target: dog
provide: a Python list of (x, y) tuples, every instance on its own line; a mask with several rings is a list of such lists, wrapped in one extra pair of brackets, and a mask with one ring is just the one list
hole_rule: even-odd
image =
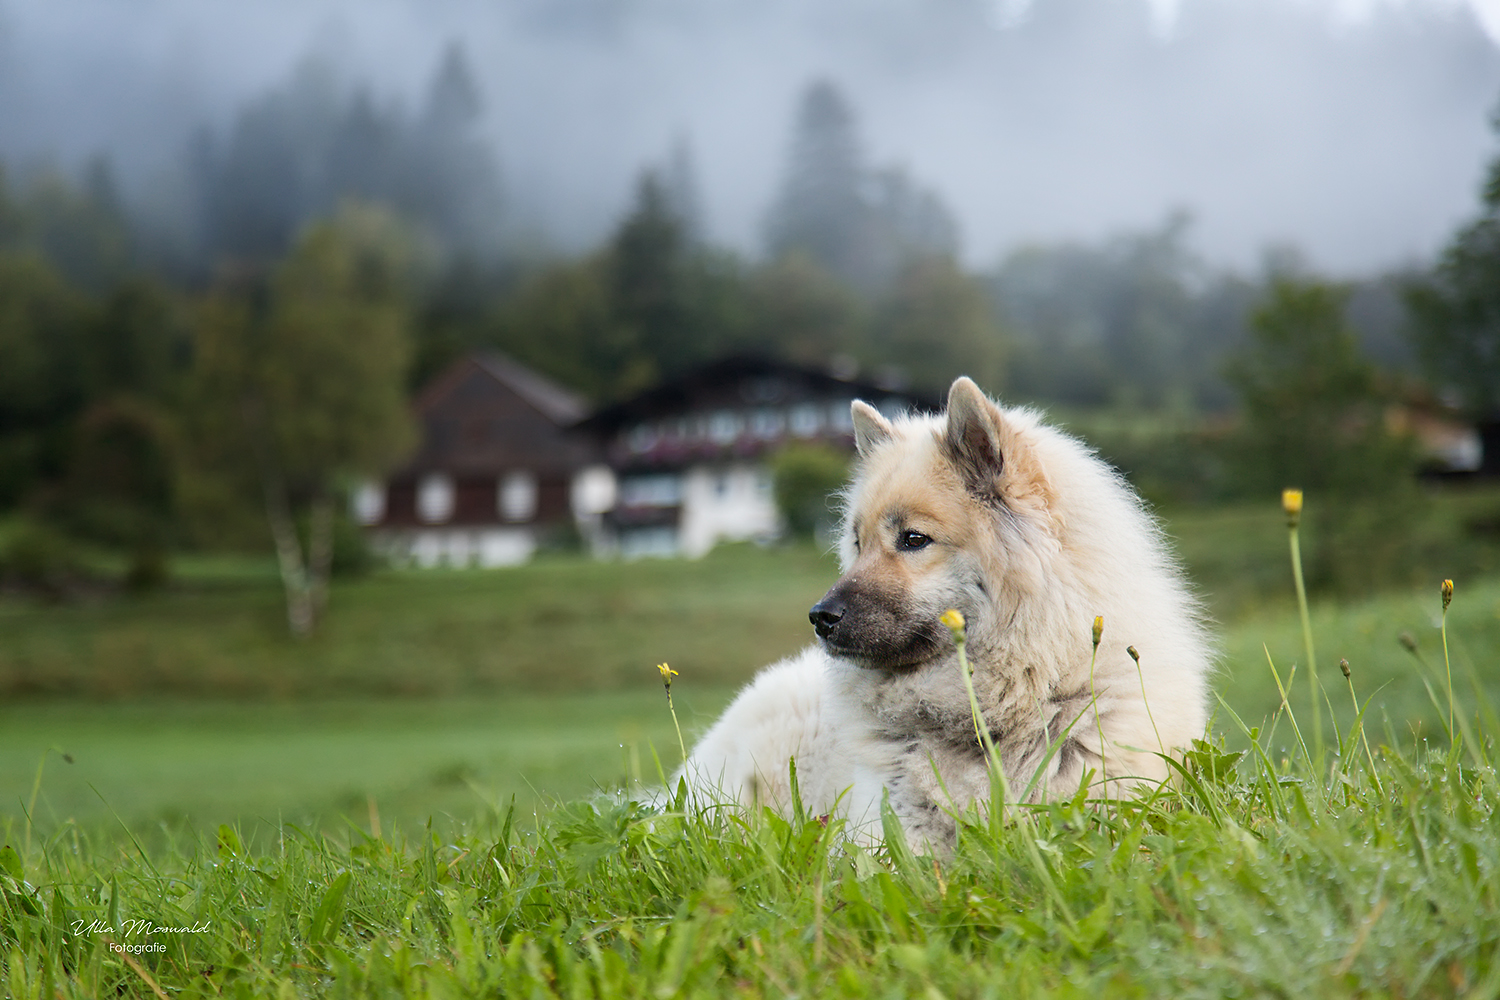
[(1151, 515), (1123, 478), (1078, 441), (1042, 423), (1035, 411), (998, 406), (966, 377), (950, 388), (945, 414), (887, 419), (863, 401), (851, 404), (858, 466), (846, 492), (838, 545), (843, 575), (809, 613), (818, 644), (759, 672), (697, 744), (679, 774), (699, 801), (768, 805), (789, 816), (795, 791), (810, 815), (838, 814), (853, 835), (878, 840), (886, 801), (911, 846), (939, 852), (952, 848), (959, 814), (991, 802), (991, 754), (979, 737), (953, 631), (940, 619), (950, 608), (962, 614), (973, 691), (1012, 799), (1036, 801), (1076, 795), (1086, 779), (1091, 797), (1117, 797), (1169, 779), (1168, 755), (1179, 754), (1204, 733), (1213, 652), (1204, 616)]

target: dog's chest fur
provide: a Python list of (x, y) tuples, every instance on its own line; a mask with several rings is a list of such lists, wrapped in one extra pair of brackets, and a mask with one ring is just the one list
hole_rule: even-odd
[[(838, 717), (860, 722), (850, 730), (863, 732), (862, 765), (878, 774), (889, 795), (890, 806), (913, 842), (939, 846), (953, 841), (955, 804), (989, 801), (991, 777), (956, 655), (908, 672), (870, 670), (835, 660), (830, 663), (829, 703)], [(1036, 777), (1029, 799), (1040, 799), (1059, 778), (1077, 782), (1092, 755), (1086, 741), (1073, 737), (1090, 704), (1088, 695), (1058, 698), (1035, 683), (1035, 675), (982, 663), (974, 667), (977, 696), (1014, 800)]]

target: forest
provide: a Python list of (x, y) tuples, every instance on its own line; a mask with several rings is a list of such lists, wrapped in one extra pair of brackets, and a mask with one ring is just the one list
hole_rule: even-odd
[[(1194, 250), (1192, 216), (1174, 212), (1155, 228), (1088, 243), (1022, 245), (984, 269), (964, 262), (958, 222), (936, 191), (902, 169), (870, 161), (857, 108), (832, 79), (809, 80), (788, 123), (787, 157), (754, 256), (706, 238), (692, 150), (684, 143), (639, 173), (632, 200), (602, 243), (581, 253), (558, 253), (506, 237), (505, 185), (496, 158), (474, 129), (483, 104), (462, 46), (446, 49), (415, 112), (379, 102), (307, 62), (215, 132), (203, 128), (183, 153), (182, 210), (165, 219), (125, 204), (102, 157), (77, 176), (46, 168), (0, 173), (0, 564), (8, 584), (57, 590), (87, 572), (74, 542), (128, 553), (127, 586), (162, 582), (173, 551), (266, 549), (265, 509), (326, 522), (338, 520), (349, 484), (399, 464), (414, 438), (405, 400), (439, 370), (469, 350), (499, 350), (602, 405), (726, 353), (761, 353), (934, 392), (964, 373), (1006, 401), (1039, 404), (1083, 434), (1158, 504), (1220, 503), (1270, 494), (1291, 481), (1359, 517), (1329, 517), (1321, 578), (1384, 579), (1410, 554), (1371, 544), (1406, 507), (1424, 461), (1408, 412), (1492, 427), (1500, 400), (1500, 159), (1473, 219), (1430, 266), (1336, 282), (1317, 275), (1293, 247), (1269, 248), (1255, 274), (1215, 267)], [(343, 525), (340, 561), (357, 563), (357, 534)]]

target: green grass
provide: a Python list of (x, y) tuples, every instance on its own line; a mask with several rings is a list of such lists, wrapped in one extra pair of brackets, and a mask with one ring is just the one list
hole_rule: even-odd
[(544, 560), (516, 570), (456, 572), (387, 572), (335, 585), (329, 616), (317, 636), (301, 642), (287, 636), (281, 592), (273, 576), (244, 568), (190, 566), (190, 582), (163, 593), (52, 605), (16, 598), (0, 600), (0, 695), (122, 699), (154, 694), (267, 698), (489, 694), (517, 692), (568, 693), (648, 687), (657, 681), (654, 665), (665, 660), (701, 684), (733, 684), (809, 641), (806, 611), (838, 576), (832, 557), (809, 548), (764, 549), (727, 545), (700, 562), (599, 563), (580, 558)]
[[(280, 819), (337, 826), (344, 816), (367, 824), (371, 796), (387, 822), (420, 823), (429, 815), (468, 816), (488, 802), (516, 800), (525, 813), (544, 803), (617, 787), (633, 769), (649, 779), (653, 747), (668, 770), (676, 764), (676, 740), (655, 670), (645, 668), (642, 687), (571, 694), (241, 702), (153, 698), (122, 702), (27, 700), (0, 706), (0, 816), (20, 822), (39, 764), (49, 746), (73, 756), (73, 764), (48, 756), (35, 815), (39, 828), (51, 831), (70, 819), (89, 830), (117, 829), (116, 816), (141, 836), (237, 821), (260, 831)], [(1374, 695), (1369, 724), (1383, 739), (1387, 717), (1397, 743), (1440, 734), (1446, 717), (1429, 699), (1418, 664), (1397, 640), (1403, 630), (1415, 636), (1429, 663), (1441, 670), (1441, 643), (1434, 623), (1439, 604), (1436, 588), (1351, 602), (1314, 605), (1323, 683), (1341, 726), (1354, 719), (1338, 659), (1349, 659), (1361, 698)], [(1281, 703), (1265, 657), (1267, 648), (1284, 678), (1304, 657), (1295, 611), (1268, 607), (1227, 630), (1217, 692), (1250, 725), (1261, 725)], [(1471, 705), (1470, 676), (1476, 677), (1489, 699), (1500, 704), (1500, 672), (1494, 669), (1494, 651), (1500, 648), (1500, 579), (1472, 584), (1461, 582), (1450, 616), (1455, 686)], [(684, 664), (673, 693), (689, 739), (713, 720), (734, 689), (700, 677)], [(1299, 672), (1290, 700), (1299, 717), (1310, 717), (1303, 672)], [(1221, 709), (1220, 728), (1236, 745), (1243, 744)], [(1143, 656), (1150, 657), (1150, 642), (1139, 641)]]
[[(576, 556), (547, 558), (527, 567), (493, 571), (383, 572), (335, 584), (329, 618), (312, 640), (296, 641), (286, 633), (282, 593), (271, 560), (204, 556), (182, 557), (175, 566), (176, 583), (164, 592), (134, 597), (101, 593), (60, 604), (0, 594), (0, 698), (55, 696), (105, 701), (155, 696), (272, 699), (413, 696), (429, 697), (644, 689), (655, 682), (654, 664), (667, 660), (698, 684), (732, 685), (811, 639), (805, 611), (838, 576), (834, 558), (810, 547), (724, 546), (701, 561), (600, 563)], [(1277, 614), (1291, 606), (1284, 523), (1274, 499), (1266, 504), (1166, 512), (1170, 531), (1213, 615), (1230, 627), (1247, 616)], [(1435, 492), (1414, 515), (1429, 543), (1402, 579), (1403, 586), (1500, 574), (1500, 544), (1474, 527), (1500, 526), (1500, 494), (1491, 489)]]
[[(0, 992), (14, 997), (369, 996), (685, 997), (706, 996), (955, 997), (1500, 996), (1500, 851), (1493, 713), (1478, 712), (1500, 676), (1500, 582), (1461, 580), (1448, 623), (1466, 740), (1446, 734), (1437, 587), (1313, 609), (1323, 680), (1341, 720), (1320, 763), (1300, 750), (1311, 712), (1300, 675), (1287, 712), (1263, 663), (1267, 649), (1284, 677), (1303, 656), (1295, 611), (1268, 601), (1227, 630), (1220, 745), (1194, 751), (1178, 786), (1133, 804), (1074, 801), (968, 819), (952, 857), (914, 858), (896, 838), (876, 846), (846, 842), (838, 822), (669, 803), (657, 809), (603, 794), (674, 741), (651, 662), (668, 658), (683, 671), (673, 689), (690, 727), (712, 716), (728, 693), (723, 684), (764, 661), (781, 636), (760, 633), (824, 587), (832, 569), (812, 554), (736, 552), (700, 564), (629, 567), (639, 585), (619, 591), (620, 569), (558, 562), (521, 573), (377, 578), (342, 591), (344, 622), (315, 645), (298, 646), (242, 624), (235, 640), (282, 684), (245, 690), (323, 692), (325, 680), (431, 674), (424, 692), (513, 684), (510, 695), (422, 700), (23, 702), (0, 711), (0, 779), (23, 802), (47, 745), (73, 754), (72, 765), (49, 753), (35, 813), (0, 812)], [(131, 622), (118, 605), (45, 609), (9, 605), (10, 653), (78, 641), (85, 652)], [(142, 606), (180, 647), (188, 635), (227, 658), (212, 628), (181, 613), (200, 600), (221, 616), (247, 603), (243, 584), (156, 597)], [(401, 634), (416, 643), (426, 614), (443, 619), (420, 666), (384, 647)], [(1358, 731), (1336, 662), (1348, 657), (1360, 697), (1376, 701)], [(751, 616), (758, 626), (732, 636), (692, 634), (717, 615)], [(631, 601), (624, 623), (609, 617), (610, 644), (587, 623), (613, 596)], [(1420, 665), (1395, 640), (1409, 630), (1426, 658)], [(464, 629), (502, 644), (496, 661)], [(1401, 728), (1418, 719), (1422, 740)]]
[[(1442, 695), (1442, 714), (1434, 706), (1423, 677), (1441, 693), (1443, 670), (1439, 580), (1427, 589), (1380, 595), (1355, 602), (1314, 602), (1311, 615), (1319, 663), (1319, 680), (1336, 715), (1345, 725), (1354, 718), (1348, 688), (1337, 664), (1346, 659), (1361, 700), (1372, 697), (1371, 724), (1383, 731), (1386, 717), (1402, 741), (1435, 736), (1446, 723), (1446, 695)], [(1294, 610), (1278, 608), (1261, 610), (1236, 622), (1223, 637), (1224, 667), (1215, 687), (1220, 697), (1245, 718), (1259, 720), (1277, 709), (1279, 698), (1268, 664), (1268, 654), (1285, 680), (1292, 665), (1300, 665), (1290, 702), (1299, 717), (1311, 716), (1300, 623)], [(1500, 705), (1500, 577), (1477, 581), (1459, 580), (1448, 620), (1452, 674), (1458, 697), (1476, 705), (1475, 686), (1485, 700)], [(1427, 669), (1400, 643), (1403, 633), (1414, 640)]]
[(955, 997), (1495, 996), (1500, 989), (1500, 835), (1491, 742), (1349, 758), (1335, 775), (1272, 759), (1269, 735), (1241, 760), (1205, 747), (1192, 757), (1181, 787), (1140, 802), (1106, 805), (1072, 801), (987, 819), (970, 814), (952, 858), (914, 858), (895, 838), (876, 848), (844, 841), (838, 821), (686, 808), (681, 799), (660, 810), (617, 799), (579, 800), (532, 818), (499, 811), (394, 830), (284, 828), (270, 843), (250, 844), (232, 827), (146, 855), (67, 827), (29, 844), (10, 828), (0, 863), (0, 982), (8, 996), (353, 996), (700, 997), (712, 996)]
[[(44, 703), (0, 708), (0, 790), (0, 820), (23, 825), (34, 788), (39, 788), (31, 813), (38, 829), (52, 831), (71, 824), (103, 835), (127, 830), (158, 844), (163, 836), (233, 823), (260, 835), (284, 822), (338, 826), (346, 817), (368, 825), (373, 814), (411, 825), (434, 815), (466, 816), (513, 797), (526, 814), (550, 802), (620, 788), (627, 778), (656, 780), (653, 746), (668, 771), (678, 764), (679, 751), (659, 686), (657, 690), (499, 699), (269, 703), (155, 701), (121, 704)], [(728, 700), (730, 689), (695, 687), (675, 692), (678, 712), (688, 729), (707, 727)]]

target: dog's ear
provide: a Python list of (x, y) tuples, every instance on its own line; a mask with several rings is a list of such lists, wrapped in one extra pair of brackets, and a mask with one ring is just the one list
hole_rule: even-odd
[(961, 473), (969, 490), (981, 496), (993, 496), (998, 494), (998, 480), (1004, 470), (1006, 458), (1002, 444), (997, 409), (970, 378), (960, 377), (951, 385), (947, 405), (947, 422), (944, 444), (950, 459)]
[(1025, 434), (968, 378), (962, 376), (951, 385), (947, 407), (947, 424), (941, 444), (971, 494), (986, 500), (1002, 500), (1014, 510), (1033, 510), (1039, 514), (1052, 511), (1054, 492)]
[(856, 399), (851, 405), (851, 415), (855, 436), (856, 447), (860, 456), (867, 457), (874, 448), (894, 435), (893, 427), (873, 406)]

